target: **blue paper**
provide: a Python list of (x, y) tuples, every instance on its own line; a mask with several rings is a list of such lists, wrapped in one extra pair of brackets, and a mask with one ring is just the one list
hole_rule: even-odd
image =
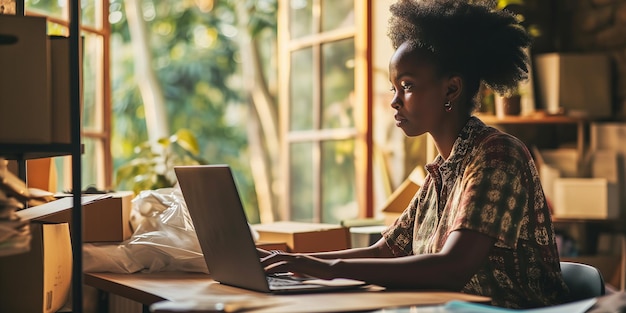
[(457, 313), (509, 313), (513, 312), (520, 313), (559, 313), (563, 312), (574, 313), (584, 313), (595, 304), (597, 300), (593, 298), (559, 305), (530, 309), (510, 309), (497, 307), (484, 304), (474, 303), (456, 300), (446, 303), (444, 307), (446, 312)]

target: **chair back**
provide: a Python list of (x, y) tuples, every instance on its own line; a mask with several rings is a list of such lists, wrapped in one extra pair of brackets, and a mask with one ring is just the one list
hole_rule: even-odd
[(593, 266), (585, 264), (573, 262), (564, 262), (560, 262), (561, 270), (563, 278), (567, 286), (569, 287), (572, 300), (576, 301), (601, 296), (605, 294), (605, 285), (603, 277), (600, 271)]

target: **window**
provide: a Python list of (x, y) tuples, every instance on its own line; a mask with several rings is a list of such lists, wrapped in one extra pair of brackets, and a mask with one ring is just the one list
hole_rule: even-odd
[(295, 0), (280, 0), (279, 5), (279, 34), (280, 60), (287, 60), (279, 68), (280, 89), (281, 133), (283, 137), (283, 171), (286, 177), (285, 195), (281, 210), (281, 219), (298, 221), (336, 223), (342, 220), (372, 215), (371, 188), (372, 147), (370, 126), (371, 118), (369, 63), (367, 54), (369, 1)]
[[(82, 162), (82, 181), (84, 187), (94, 185), (101, 189), (111, 185), (112, 175), (112, 167), (110, 151), (110, 119), (109, 76), (109, 57), (108, 48), (109, 36), (108, 11), (108, 1), (98, 0), (82, 0), (81, 5), (81, 35), (83, 39), (83, 66), (82, 70), (83, 86), (82, 123), (84, 152)], [(48, 34), (53, 35), (68, 35), (69, 19), (69, 0), (26, 0), (24, 4), (26, 15), (44, 16), (48, 18)], [(62, 157), (55, 160), (59, 173), (58, 188), (71, 189), (71, 162), (70, 157)]]

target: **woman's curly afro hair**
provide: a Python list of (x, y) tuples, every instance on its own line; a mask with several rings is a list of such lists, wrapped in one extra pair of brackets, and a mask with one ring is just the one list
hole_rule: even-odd
[(493, 2), (485, 1), (453, 0), (401, 0), (390, 6), (391, 17), (389, 21), (388, 35), (395, 49), (405, 42), (415, 47), (428, 50), (443, 73), (457, 73), (463, 77), (470, 95), (476, 95), (481, 81), (498, 93), (505, 94), (517, 86), (518, 82), (528, 77), (528, 56), (524, 49), (530, 46), (531, 38), (510, 12), (494, 9)]

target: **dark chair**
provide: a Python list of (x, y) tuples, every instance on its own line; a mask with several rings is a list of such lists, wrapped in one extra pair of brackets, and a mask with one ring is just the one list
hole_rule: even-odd
[(573, 262), (560, 262), (563, 279), (569, 288), (572, 300), (576, 301), (601, 296), (605, 294), (605, 285), (603, 277), (600, 271), (593, 266), (585, 264)]

